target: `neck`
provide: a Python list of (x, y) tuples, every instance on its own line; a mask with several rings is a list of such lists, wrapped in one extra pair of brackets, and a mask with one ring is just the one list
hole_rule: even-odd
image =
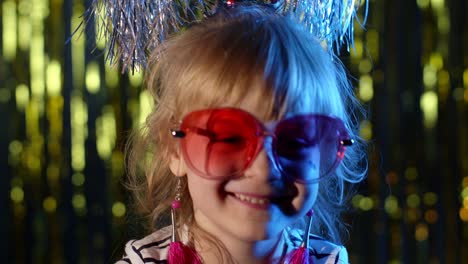
[(197, 251), (205, 264), (224, 263), (260, 264), (272, 263), (272, 259), (276, 256), (274, 254), (280, 240), (281, 236), (267, 240), (251, 242), (242, 241), (232, 237), (225, 237), (214, 240), (212, 236), (208, 234), (198, 235), (197, 233), (195, 242)]

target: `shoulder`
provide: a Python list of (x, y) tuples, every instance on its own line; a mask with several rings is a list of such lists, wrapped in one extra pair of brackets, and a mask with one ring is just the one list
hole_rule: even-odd
[(157, 231), (141, 239), (137, 240), (131, 240), (126, 243), (124, 257), (115, 263), (119, 264), (123, 264), (152, 263), (168, 263), (166, 262), (170, 241), (171, 243), (171, 226), (168, 226)]
[[(309, 250), (310, 254), (313, 258), (316, 264), (348, 264), (348, 254), (346, 249), (344, 246), (335, 244), (319, 236), (310, 233), (309, 238)], [(303, 230), (292, 230), (290, 229), (288, 233), (289, 243), (293, 244), (294, 248), (299, 247), (302, 242), (302, 238)]]
[(316, 264), (333, 264), (337, 263), (342, 264), (347, 264), (349, 263), (348, 259), (348, 255), (347, 251), (345, 247), (341, 245), (337, 245), (326, 240), (318, 236), (310, 235), (309, 240), (310, 238), (310, 249), (312, 253), (317, 259)]

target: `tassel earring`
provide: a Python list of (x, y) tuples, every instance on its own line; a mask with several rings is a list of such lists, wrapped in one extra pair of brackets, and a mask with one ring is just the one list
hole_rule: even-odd
[(202, 263), (200, 258), (195, 250), (179, 241), (176, 230), (177, 224), (177, 218), (176, 212), (181, 206), (181, 191), (182, 193), (181, 177), (179, 177), (176, 188), (176, 192), (175, 199), (172, 201), (171, 208), (172, 236), (168, 254), (168, 264), (200, 264)]
[(295, 250), (288, 254), (288, 255), (285, 262), (287, 264), (314, 264), (314, 260), (310, 259), (309, 250), (309, 235), (311, 227), (313, 212), (312, 208), (306, 215), (308, 218), (308, 223), (306, 229), (304, 233), (302, 242), (299, 248)]

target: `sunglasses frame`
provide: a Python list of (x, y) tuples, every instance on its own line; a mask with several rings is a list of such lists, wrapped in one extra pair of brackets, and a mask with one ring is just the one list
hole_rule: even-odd
[(300, 179), (294, 179), (294, 181), (305, 183), (315, 183), (332, 173), (343, 159), (346, 147), (350, 146), (355, 142), (350, 137), (341, 119), (330, 115), (316, 114), (300, 114), (278, 121), (272, 132), (266, 128), (264, 124), (249, 112), (238, 108), (228, 107), (223, 108), (212, 108), (193, 111), (185, 115), (179, 123), (179, 129), (170, 129), (171, 135), (175, 138), (184, 139), (188, 133), (194, 133), (211, 138), (213, 135), (206, 129), (198, 127), (185, 127), (184, 124), (188, 117), (196, 113), (222, 111), (236, 111), (247, 116), (253, 120), (256, 125), (256, 134), (251, 136), (258, 138), (255, 143), (256, 145), (248, 151), (249, 154), (246, 158), (244, 166), (242, 169), (231, 174), (223, 176), (213, 176), (200, 170), (193, 165), (185, 147), (185, 143), (182, 144), (182, 152), (189, 167), (195, 172), (204, 178), (213, 179), (227, 178), (242, 174), (252, 163), (255, 158), (260, 152), (264, 144), (264, 140), (267, 136), (272, 138), (272, 154), (275, 165), (283, 175), (287, 175), (284, 170), (279, 159), (277, 148), (278, 144), (278, 139), (276, 135), (278, 128), (286, 121), (297, 118), (312, 118), (322, 120), (333, 123), (336, 127), (337, 131), (337, 151), (335, 161), (331, 168), (322, 175), (312, 181), (308, 181)]

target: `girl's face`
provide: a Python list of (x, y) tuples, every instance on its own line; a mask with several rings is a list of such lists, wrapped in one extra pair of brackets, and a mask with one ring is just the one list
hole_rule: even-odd
[[(246, 167), (234, 176), (222, 177), (215, 175), (220, 167), (226, 170), (242, 167), (243, 160), (239, 158), (239, 153), (247, 155), (253, 151), (238, 142), (235, 146), (242, 146), (243, 152), (234, 147), (224, 148), (218, 148), (212, 143), (203, 143), (203, 140), (214, 140), (207, 130), (198, 131), (196, 136), (203, 138), (188, 147), (182, 143), (184, 149), (191, 148), (188, 152), (173, 155), (170, 164), (172, 172), (178, 176), (187, 175), (189, 191), (193, 202), (194, 216), (197, 223), (200, 227), (222, 241), (235, 240), (253, 243), (262, 240), (276, 240), (283, 229), (295, 223), (311, 209), (316, 199), (318, 190), (318, 183), (313, 181), (319, 178), (320, 156), (320, 148), (316, 146), (307, 147), (307, 160), (300, 166), (291, 166), (287, 164), (298, 164), (290, 160), (281, 160), (274, 153), (272, 146), (272, 135), (281, 120), (268, 120), (261, 126), (265, 135), (260, 145), (254, 148), (256, 153)], [(237, 107), (260, 120), (260, 116), (266, 116), (262, 112), (262, 94), (250, 94)], [(220, 150), (228, 149), (229, 153), (238, 152), (231, 157), (230, 167), (217, 165), (226, 162), (225, 152)], [(227, 137), (228, 142), (239, 140), (228, 135), (217, 135), (215, 139), (223, 141), (222, 137)], [(253, 121), (247, 117), (242, 121), (238, 121), (240, 126)], [(191, 139), (186, 134), (186, 143)], [(186, 131), (194, 128), (191, 124)], [(209, 154), (209, 164), (205, 162)], [(288, 112), (283, 115), (289, 117)], [(194, 159), (196, 164), (203, 164), (194, 166)], [(210, 123), (204, 119), (205, 124)], [(304, 181), (296, 179), (309, 179)], [(190, 160), (185, 159), (190, 155)]]

